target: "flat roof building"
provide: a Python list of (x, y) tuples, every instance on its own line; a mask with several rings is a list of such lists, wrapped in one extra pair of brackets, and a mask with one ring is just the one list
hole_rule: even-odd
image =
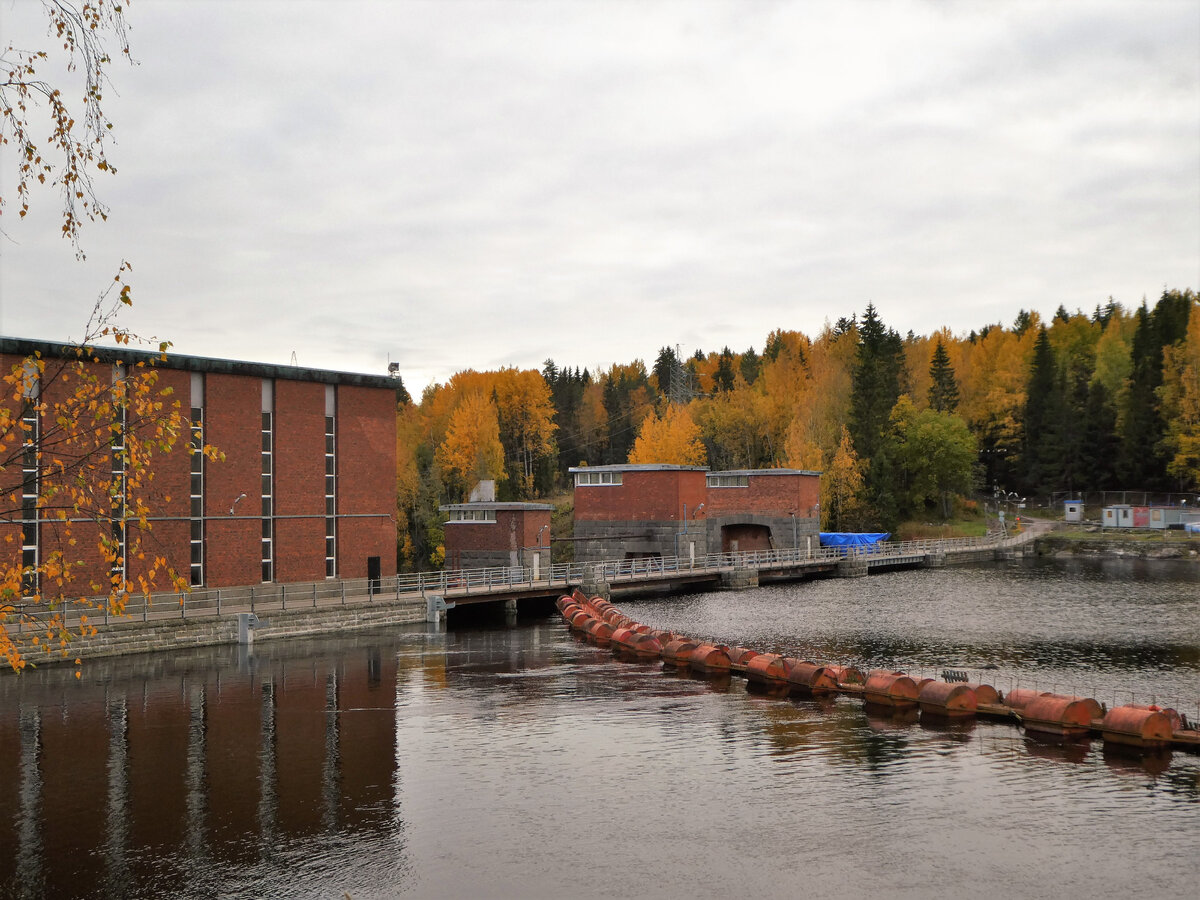
[(790, 469), (761, 469), (712, 472), (705, 467), (658, 464), (631, 464), (571, 468), (574, 479), (576, 560), (585, 561), (608, 559), (675, 556), (695, 558), (711, 553), (812, 546), (819, 531), (819, 472)]
[[(189, 452), (186, 434), (171, 453), (152, 456), (153, 486), (147, 493), (153, 550), (191, 586), (219, 587), (394, 575), (396, 571), (396, 406), (398, 381), (389, 377), (172, 354), (166, 356), (134, 350), (90, 348), (85, 365), (99, 383), (118, 380), (131, 366), (151, 366), (158, 371), (157, 390), (167, 388), (193, 426), (193, 437), (218, 448), (225, 457), (220, 462)], [(52, 517), (32, 499), (0, 519), (0, 539), (11, 536), (10, 551), (37, 561), (62, 548)], [(0, 338), (0, 364), (5, 372), (18, 371), (34, 353), (52, 361), (73, 357), (75, 347), (51, 342)], [(69, 592), (79, 596), (79, 584), (107, 582), (111, 574), (95, 553), (80, 552), (84, 561)], [(0, 473), (5, 481), (35, 486), (52, 475), (48, 469)], [(100, 524), (81, 520), (74, 527), (76, 546), (96, 545)], [(44, 375), (32, 390), (49, 403), (62, 396), (63, 387)], [(48, 411), (31, 428), (32, 442), (48, 441), (55, 428)], [(114, 447), (127, 425), (114, 414), (111, 426)], [(122, 561), (131, 580), (139, 568), (138, 560)], [(102, 443), (92, 451), (119, 458)], [(10, 391), (2, 401), (11, 408), (17, 403)]]
[(550, 566), (550, 529), (552, 506), (548, 504), (513, 502), (483, 501), (440, 506), (440, 510), (449, 516), (444, 528), (445, 542), (445, 568), (452, 569), (528, 566), (539, 573)]

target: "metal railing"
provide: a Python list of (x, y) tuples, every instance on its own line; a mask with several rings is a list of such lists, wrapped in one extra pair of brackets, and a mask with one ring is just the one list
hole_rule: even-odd
[[(301, 583), (277, 583), (225, 588), (196, 588), (182, 595), (171, 592), (129, 596), (123, 615), (108, 615), (101, 598), (93, 610), (72, 602), (25, 607), (19, 611), (37, 621), (60, 612), (71, 627), (80, 625), (85, 615), (92, 624), (126, 621), (162, 623), (174, 619), (214, 617), (241, 612), (265, 613), (278, 610), (313, 609), (418, 599), (430, 594), (458, 598), (491, 593), (571, 587), (601, 582), (624, 583), (710, 575), (747, 567), (769, 572), (809, 567), (826, 567), (849, 557), (862, 559), (869, 565), (904, 561), (925, 556), (1012, 547), (1028, 542), (1034, 535), (1024, 534), (1010, 537), (991, 536), (974, 538), (932, 539), (848, 547), (794, 548), (715, 553), (697, 557), (652, 557), (558, 564), (547, 567), (510, 566), (400, 574), (376, 579), (360, 578)], [(17, 632), (35, 630), (37, 624), (17, 623)]]

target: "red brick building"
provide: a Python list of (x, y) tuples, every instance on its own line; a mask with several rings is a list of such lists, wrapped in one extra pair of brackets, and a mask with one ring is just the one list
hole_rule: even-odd
[(650, 464), (571, 468), (575, 477), (574, 516), (575, 557), (578, 561), (673, 556), (697, 558), (708, 553), (804, 547), (815, 542), (819, 529), (819, 472), (788, 469), (765, 469), (712, 472), (702, 467)]
[[(194, 587), (221, 587), (393, 575), (396, 571), (396, 381), (387, 377), (177, 355), (166, 357), (129, 350), (97, 350), (91, 367), (100, 378), (118, 377), (123, 367), (152, 363), (160, 371), (158, 389), (168, 386), (194, 424), (193, 432), (225, 454), (222, 462), (187, 453), (187, 438), (179, 440), (173, 452), (152, 459), (151, 532), (142, 539), (147, 553), (159, 554)], [(31, 502), (0, 515), (0, 540), (28, 562), (43, 558), (59, 544), (54, 522)], [(80, 593), (79, 584), (108, 581), (109, 571), (95, 550), (97, 524), (79, 521), (73, 528), (76, 541), (72, 553), (85, 562), (71, 590)], [(0, 366), (6, 375), (35, 352), (52, 361), (65, 351), (54, 343), (1, 338)], [(20, 473), (11, 465), (0, 479), (36, 486), (47, 472)], [(46, 376), (46, 392), (69, 390)], [(130, 559), (127, 574), (135, 577), (139, 562)], [(39, 423), (40, 434), (52, 434), (52, 423)], [(2, 402), (13, 404), (10, 390)]]
[(449, 569), (524, 566), (540, 571), (550, 566), (550, 529), (552, 506), (548, 504), (485, 501), (442, 506), (439, 510), (448, 513), (449, 518), (444, 528), (446, 557), (444, 566)]

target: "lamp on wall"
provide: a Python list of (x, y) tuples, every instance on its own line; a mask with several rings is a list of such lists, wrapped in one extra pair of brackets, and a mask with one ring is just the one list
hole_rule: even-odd
[(229, 510), (229, 515), (232, 516), (234, 515), (237, 504), (247, 496), (245, 492), (242, 492), (233, 502)]

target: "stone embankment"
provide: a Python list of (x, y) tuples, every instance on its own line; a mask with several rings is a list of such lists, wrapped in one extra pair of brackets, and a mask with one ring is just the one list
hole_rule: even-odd
[[(180, 650), (184, 648), (235, 644), (239, 642), (239, 622), (236, 613), (227, 615), (185, 619), (177, 618), (145, 622), (137, 618), (115, 619), (89, 636), (78, 637), (70, 643), (66, 658), (56, 646), (48, 648), (43, 644), (26, 647), (26, 658), (31, 665), (71, 662), (77, 657), (94, 658)], [(426, 602), (418, 600), (309, 609), (275, 610), (265, 613), (253, 629), (254, 636), (261, 640), (294, 638), (373, 628), (424, 622), (426, 617)]]
[(1119, 558), (1164, 559), (1183, 559), (1200, 561), (1200, 538), (1181, 538), (1170, 532), (1164, 532), (1166, 537), (1141, 538), (1132, 536), (1107, 535), (1087, 536), (1051, 533), (1038, 536), (1035, 542), (1035, 553), (1039, 556), (1068, 557), (1077, 556), (1101, 556)]

